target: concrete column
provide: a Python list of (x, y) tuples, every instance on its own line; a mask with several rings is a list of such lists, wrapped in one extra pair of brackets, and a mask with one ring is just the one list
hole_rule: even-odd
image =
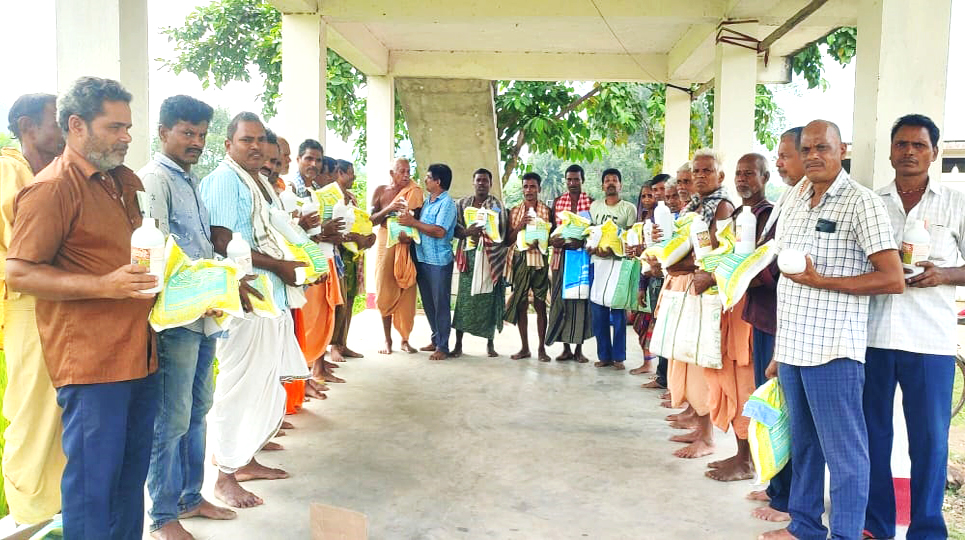
[(80, 76), (97, 76), (119, 81), (132, 95), (132, 141), (124, 163), (136, 171), (149, 160), (150, 136), (156, 130), (148, 124), (148, 31), (147, 0), (57, 0), (55, 5), (56, 24), (57, 76), (58, 91), (63, 92)]
[[(894, 179), (894, 172), (890, 164), (890, 130), (895, 120), (904, 114), (916, 113), (928, 115), (941, 129), (944, 117), (952, 0), (920, 0), (912, 10), (903, 0), (861, 0), (858, 10), (858, 36), (855, 79), (854, 126), (851, 175), (860, 183), (873, 188), (882, 187)], [(941, 178), (941, 161), (939, 157), (930, 170), (931, 178)]]
[(325, 144), (326, 132), (326, 73), (327, 61), (326, 24), (318, 14), (282, 14), (282, 70), (281, 97), (278, 108), (279, 120), (276, 124), (279, 134), (286, 138), (294, 150), (304, 140), (310, 138)]
[[(738, 160), (743, 154), (754, 151), (755, 143), (755, 105), (757, 74), (757, 51), (726, 43), (718, 43), (716, 47), (715, 93), (714, 112), (714, 146), (724, 160), (725, 184), (730, 195), (735, 201), (739, 201), (734, 186), (734, 171)], [(745, 23), (729, 26), (734, 30), (752, 36), (758, 36), (758, 23)]]
[(667, 85), (666, 92), (664, 138), (663, 166), (662, 172), (674, 176), (678, 168), (689, 159), (691, 98), (689, 93)]
[[(390, 179), (389, 172), (394, 157), (395, 139), (395, 101), (394, 78), (390, 76), (375, 76), (367, 75), (366, 130), (367, 160), (365, 167), (367, 178), (366, 206), (371, 207), (372, 196), (377, 186), (388, 184)], [(374, 248), (366, 252), (366, 275), (368, 307), (374, 307), (374, 302), (376, 257)]]

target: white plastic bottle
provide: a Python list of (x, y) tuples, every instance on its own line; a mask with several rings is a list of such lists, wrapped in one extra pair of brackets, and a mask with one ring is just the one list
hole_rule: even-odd
[(154, 218), (144, 217), (141, 226), (134, 231), (131, 238), (131, 264), (135, 264), (148, 267), (148, 273), (157, 277), (157, 285), (151, 288), (141, 290), (145, 293), (156, 293), (161, 291), (163, 284), (165, 240), (163, 233), (158, 229)]
[(695, 261), (699, 261), (713, 249), (709, 228), (708, 224), (699, 216), (695, 216), (691, 225), (691, 239)]
[(226, 257), (239, 266), (243, 275), (249, 275), (253, 273), (251, 248), (239, 232), (232, 232), (232, 238), (226, 248)]
[(656, 208), (654, 210), (654, 222), (660, 229), (661, 233), (659, 238), (652, 238), (656, 242), (662, 241), (670, 238), (674, 231), (674, 219), (669, 207), (667, 207), (664, 201), (658, 201)]
[(279, 198), (285, 211), (288, 212), (292, 212), (298, 209), (298, 197), (295, 193), (290, 190), (286, 189), (279, 194)]
[(915, 220), (905, 229), (901, 245), (900, 253), (904, 269), (911, 271), (911, 274), (906, 274), (906, 277), (912, 277), (923, 272), (924, 268), (915, 265), (916, 263), (928, 260), (930, 253), (930, 236), (926, 228), (923, 220)]
[[(300, 207), (300, 211), (302, 215), (305, 215), (319, 212), (319, 204), (313, 199), (306, 200)], [(310, 236), (313, 236), (321, 233), (321, 222), (305, 232)]]
[(643, 231), (644, 237), (643, 242), (646, 247), (651, 246), (654, 242), (654, 224), (650, 221), (646, 221), (643, 226)]
[(743, 205), (736, 221), (736, 236), (737, 240), (734, 250), (735, 254), (740, 255), (748, 255), (754, 252), (756, 248), (756, 234), (757, 220), (749, 206)]

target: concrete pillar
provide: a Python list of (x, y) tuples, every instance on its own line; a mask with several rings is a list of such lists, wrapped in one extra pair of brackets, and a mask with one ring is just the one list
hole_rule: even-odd
[[(366, 124), (367, 161), (365, 165), (367, 180), (366, 206), (371, 207), (372, 196), (377, 186), (388, 184), (390, 179), (389, 172), (394, 157), (395, 139), (395, 99), (394, 78), (390, 76), (375, 76), (369, 75), (367, 79)], [(366, 254), (366, 275), (368, 307), (374, 307), (376, 255), (373, 247)]]
[[(734, 173), (737, 162), (742, 155), (754, 151), (755, 143), (755, 105), (757, 74), (757, 54), (754, 50), (727, 43), (718, 43), (716, 47), (716, 59), (714, 107), (714, 147), (721, 154), (725, 176), (725, 185), (732, 199), (739, 202), (734, 186)], [(730, 28), (747, 35), (758, 36), (758, 23), (730, 24)]]
[(662, 172), (674, 176), (678, 168), (689, 159), (691, 98), (688, 92), (668, 86), (666, 90), (663, 163)]
[[(873, 188), (882, 187), (894, 179), (894, 172), (890, 164), (890, 130), (895, 120), (904, 114), (917, 113), (928, 115), (941, 129), (944, 117), (952, 0), (920, 0), (913, 9), (903, 0), (861, 0), (858, 10), (858, 36), (855, 78), (854, 126), (851, 174), (858, 182)], [(941, 161), (939, 157), (930, 170), (931, 178), (941, 178)]]
[(63, 92), (80, 76), (95, 76), (118, 80), (132, 95), (132, 140), (124, 163), (136, 171), (149, 160), (150, 138), (155, 129), (149, 125), (148, 104), (148, 31), (147, 0), (57, 0), (55, 6), (56, 24), (57, 76), (58, 91)]
[(282, 14), (282, 70), (281, 97), (278, 108), (279, 121), (275, 123), (279, 134), (288, 140), (294, 151), (302, 141), (309, 138), (317, 140), (324, 145), (326, 134), (326, 73), (327, 61), (326, 24), (318, 14)]

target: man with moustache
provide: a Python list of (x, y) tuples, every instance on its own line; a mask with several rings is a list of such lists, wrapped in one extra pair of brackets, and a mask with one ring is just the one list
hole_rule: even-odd
[(847, 150), (836, 124), (818, 119), (808, 124), (802, 132), (800, 145), (808, 183), (799, 195), (796, 189), (781, 214), (776, 237), (780, 250), (795, 249), (807, 254), (805, 271), (794, 274), (783, 273), (778, 283), (777, 298), (778, 321), (775, 350), (779, 378), (790, 418), (791, 452), (794, 465), (789, 506), (790, 526), (760, 535), (762, 540), (827, 538), (828, 530), (821, 521), (824, 512), (825, 466), (830, 470), (831, 537), (843, 539), (861, 538), (864, 525), (869, 486), (868, 434), (863, 410), (869, 295), (902, 293), (904, 280), (888, 211), (879, 196), (851, 179), (840, 165)]
[(324, 151), (322, 145), (317, 141), (313, 139), (307, 139), (299, 145), (297, 159), (298, 170), (291, 180), (292, 188), (296, 195), (300, 197), (307, 197), (308, 193), (307, 188), (311, 187), (312, 183), (320, 172), (324, 155)]
[(44, 169), (16, 198), (14, 227), (6, 264), (7, 287), (36, 297), (36, 318), (46, 363), (63, 415), (63, 449), (67, 459), (61, 484), (64, 537), (74, 539), (139, 539), (143, 536), (144, 484), (148, 469), (158, 399), (155, 372), (157, 367), (156, 342), (147, 322), (156, 294), (141, 292), (158, 284), (145, 266), (131, 264), (131, 234), (142, 223), (136, 192), (144, 189), (139, 178), (123, 164), (131, 139), (131, 95), (117, 81), (85, 76), (73, 82), (57, 103), (58, 122), (66, 137), (65, 152)]
[[(19, 524), (43, 523), (61, 510), (60, 481), (66, 459), (61, 448), (61, 413), (44, 359), (35, 313), (35, 297), (4, 288), (2, 293), (5, 364), (7, 380), (3, 401), (3, 416), (10, 422), (3, 433), (5, 441), (2, 458), (3, 487), (11, 517)], [(9, 131), (20, 141), (21, 150), (11, 147), (0, 148), (0, 281), (5, 277), (4, 264), (12, 236), (15, 198), (64, 148), (63, 132), (57, 124), (56, 95), (38, 93), (20, 96), (9, 110)]]

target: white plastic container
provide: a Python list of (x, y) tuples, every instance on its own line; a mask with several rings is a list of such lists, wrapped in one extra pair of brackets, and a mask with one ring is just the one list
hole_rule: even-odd
[(924, 268), (915, 265), (919, 262), (927, 261), (930, 255), (930, 235), (927, 230), (923, 220), (915, 220), (908, 225), (904, 232), (901, 244), (900, 253), (903, 267), (912, 273), (906, 275), (906, 277), (913, 277), (923, 272)]
[(309, 238), (301, 228), (293, 225), (289, 215), (281, 209), (271, 208), (269, 212), (270, 223), (272, 227), (280, 233), (290, 242), (294, 244), (299, 245), (309, 241)]
[(784, 249), (779, 254), (777, 260), (778, 267), (781, 272), (789, 275), (798, 274), (804, 272), (806, 268), (806, 261), (805, 254), (801, 251), (794, 249)]
[(279, 194), (279, 198), (282, 204), (285, 211), (290, 213), (298, 209), (298, 197), (295, 193), (290, 190), (286, 189)]
[(252, 256), (250, 245), (247, 243), (239, 232), (232, 232), (232, 238), (226, 248), (226, 257), (239, 266), (243, 275), (249, 275), (253, 273)]
[(651, 246), (654, 242), (654, 223), (650, 221), (646, 221), (643, 226), (644, 240), (644, 245), (647, 247)]
[[(319, 205), (314, 199), (310, 199), (302, 203), (300, 210), (301, 214), (305, 215), (319, 212)], [(306, 231), (309, 236), (313, 236), (321, 233), (321, 222), (319, 224)]]
[(674, 220), (673, 215), (670, 210), (666, 205), (664, 201), (658, 201), (656, 208), (654, 210), (654, 223), (660, 228), (661, 234), (659, 238), (653, 238), (653, 242), (658, 242), (668, 238), (674, 233)]
[(708, 225), (700, 216), (695, 216), (691, 225), (691, 239), (695, 261), (699, 261), (713, 249), (711, 237)]
[(141, 226), (134, 231), (131, 238), (131, 264), (135, 264), (148, 267), (148, 273), (157, 278), (157, 285), (151, 288), (140, 290), (145, 293), (156, 293), (161, 291), (163, 283), (165, 240), (163, 233), (158, 229), (154, 218), (144, 217)]
[(749, 206), (744, 205), (736, 220), (736, 236), (737, 240), (734, 250), (735, 254), (740, 255), (748, 255), (754, 252), (756, 248), (756, 236), (757, 220)]

